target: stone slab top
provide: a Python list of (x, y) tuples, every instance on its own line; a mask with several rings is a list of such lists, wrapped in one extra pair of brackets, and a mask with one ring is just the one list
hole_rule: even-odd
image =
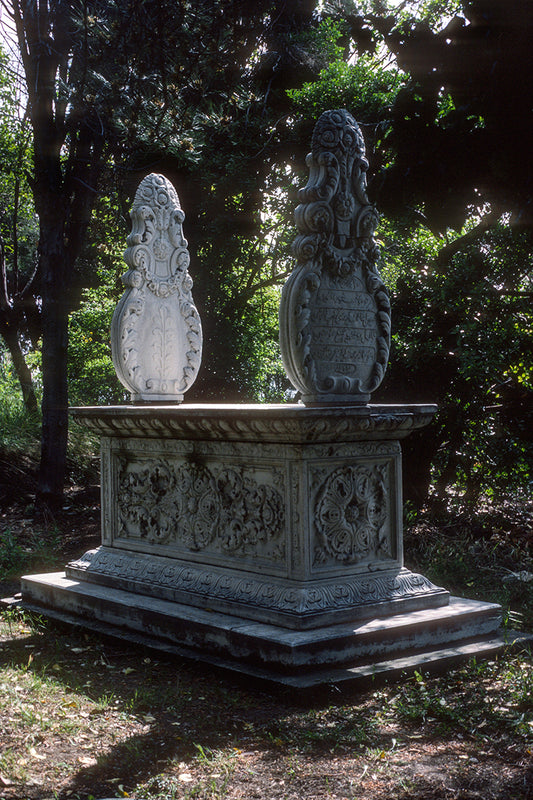
[(411, 432), (429, 424), (437, 411), (437, 406), (432, 404), (348, 405), (314, 407), (297, 404), (201, 404), (157, 405), (140, 405), (71, 407), (70, 414), (75, 421), (104, 436), (173, 439), (222, 440), (261, 442), (305, 443), (310, 442), (375, 440), (404, 438)]

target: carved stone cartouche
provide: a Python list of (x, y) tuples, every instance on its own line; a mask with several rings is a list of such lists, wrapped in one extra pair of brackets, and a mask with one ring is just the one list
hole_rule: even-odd
[(200, 319), (191, 295), (192, 281), (188, 271), (189, 256), (182, 229), (184, 217), (176, 191), (170, 182), (162, 175), (150, 174), (141, 182), (136, 193), (131, 213), (132, 227), (124, 257), (129, 269), (121, 279), (127, 289), (114, 312), (111, 330), (111, 342), (113, 361), (119, 379), (131, 393), (133, 402), (182, 402), (184, 393), (195, 380), (201, 362), (202, 335)]
[(312, 139), (312, 151), (307, 158), (310, 174), (308, 185), (298, 193), (301, 204), (296, 208), (295, 218), (299, 233), (292, 247), (298, 263), (283, 289), (280, 311), (280, 342), (283, 360), (289, 379), (301, 393), (304, 404), (367, 403), (384, 376), (390, 347), (390, 306), (388, 294), (376, 266), (380, 254), (373, 236), (379, 217), (366, 196), (366, 172), (368, 168), (362, 135), (354, 119), (346, 110), (326, 111), (317, 122)]

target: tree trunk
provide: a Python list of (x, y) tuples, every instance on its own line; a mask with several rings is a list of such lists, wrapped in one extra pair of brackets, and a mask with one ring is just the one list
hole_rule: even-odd
[[(0, 234), (0, 335), (4, 340), (12, 359), (14, 369), (20, 384), (25, 407), (29, 413), (37, 413), (37, 403), (31, 373), (26, 363), (20, 343), (21, 323), (23, 316), (18, 306), (22, 298), (15, 291), (15, 299), (10, 294), (8, 288), (8, 279), (6, 266), (4, 242)], [(14, 255), (13, 262), (16, 266), (16, 256)], [(17, 270), (15, 265), (14, 271), (15, 275)], [(15, 290), (17, 288), (15, 279)]]
[(43, 383), (41, 456), (38, 489), (38, 499), (50, 506), (57, 506), (61, 502), (65, 480), (68, 427), (67, 349), (68, 333), (68, 317), (66, 313), (57, 313), (49, 309), (45, 311), (43, 303), (43, 340), (42, 355)]
[(68, 391), (67, 368), (68, 344), (68, 297), (70, 278), (70, 271), (63, 243), (61, 225), (57, 224), (46, 231), (41, 224), (40, 259), (42, 282), (42, 363), (43, 383), (41, 457), (37, 496), (39, 501), (51, 507), (57, 507), (62, 500), (66, 469), (68, 426)]
[(17, 331), (12, 326), (4, 325), (0, 327), (0, 333), (5, 342), (10, 354), (15, 372), (20, 385), (23, 398), (24, 405), (28, 413), (33, 414), (37, 413), (38, 406), (33, 383), (31, 372), (25, 360), (24, 354), (21, 347)]

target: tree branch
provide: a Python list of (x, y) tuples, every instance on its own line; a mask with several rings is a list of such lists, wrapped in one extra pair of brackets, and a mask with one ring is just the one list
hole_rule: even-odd
[(273, 277), (266, 278), (248, 287), (240, 294), (240, 298), (244, 299), (246, 302), (252, 298), (258, 291), (267, 288), (280, 285), (282, 281), (286, 280), (293, 270), (290, 268), (280, 273), (278, 273)]
[(4, 314), (8, 313), (11, 309), (11, 304), (8, 291), (7, 276), (7, 271), (5, 257), (5, 250), (3, 238), (0, 233), (0, 311)]
[(449, 242), (442, 247), (433, 262), (434, 267), (445, 265), (454, 255), (465, 247), (475, 242), (482, 236), (499, 220), (502, 212), (498, 209), (493, 209), (481, 219), (477, 226), (461, 236)]

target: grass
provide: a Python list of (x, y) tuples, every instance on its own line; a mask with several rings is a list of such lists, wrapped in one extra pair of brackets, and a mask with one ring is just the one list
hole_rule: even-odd
[(61, 554), (62, 537), (58, 527), (52, 527), (41, 530), (31, 530), (24, 540), (18, 535), (13, 534), (9, 528), (0, 534), (0, 580), (7, 580), (33, 570), (37, 565), (41, 569), (52, 569), (62, 563)]
[(333, 690), (304, 701), (286, 691), (247, 686), (245, 681), (214, 669), (68, 628), (13, 610), (0, 617), (0, 797), (10, 800), (37, 799), (78, 800), (101, 797), (206, 799), (254, 797), (289, 798), (301, 797), (364, 800), (424, 800), (436, 798), (527, 798), (522, 787), (533, 750), (533, 659), (527, 650), (487, 662), (472, 662), (439, 678), (422, 673), (360, 693)]
[(14, 451), (31, 455), (37, 452), (40, 435), (40, 414), (28, 414), (24, 407), (21, 394), (17, 383), (13, 378), (9, 378), (0, 371), (0, 452), (9, 452)]
[[(532, 692), (533, 666), (524, 656), (509, 657), (503, 668), (501, 662), (471, 662), (467, 673), (459, 671), (437, 681), (430, 681), (418, 672), (414, 674), (414, 679), (399, 688), (399, 692), (391, 701), (394, 714), (400, 719), (421, 725), (431, 722), (442, 735), (459, 733), (483, 740), (488, 731), (505, 731), (517, 740), (522, 738), (525, 745), (529, 743), (533, 734), (533, 696)], [(464, 693), (464, 674), (469, 676), (471, 691)]]
[[(531, 800), (533, 748), (533, 658), (528, 650), (487, 661), (475, 661), (435, 678), (420, 672), (393, 683), (358, 693), (334, 688), (303, 701), (288, 691), (247, 686), (245, 681), (214, 669), (60, 626), (16, 610), (4, 611), (0, 618), (0, 799), (9, 800), (85, 800), (102, 797), (197, 800), (236, 798), (364, 800), (479, 800)], [(489, 539), (478, 540), (462, 525), (442, 541), (426, 519), (408, 533), (409, 557), (422, 571), (473, 594), (498, 591), (498, 582), (519, 567), (529, 570), (528, 547), (522, 553), (512, 538), (493, 533)], [(510, 612), (527, 620), (531, 609), (529, 592), (511, 593), (505, 585)], [(461, 575), (469, 584), (460, 586)]]

